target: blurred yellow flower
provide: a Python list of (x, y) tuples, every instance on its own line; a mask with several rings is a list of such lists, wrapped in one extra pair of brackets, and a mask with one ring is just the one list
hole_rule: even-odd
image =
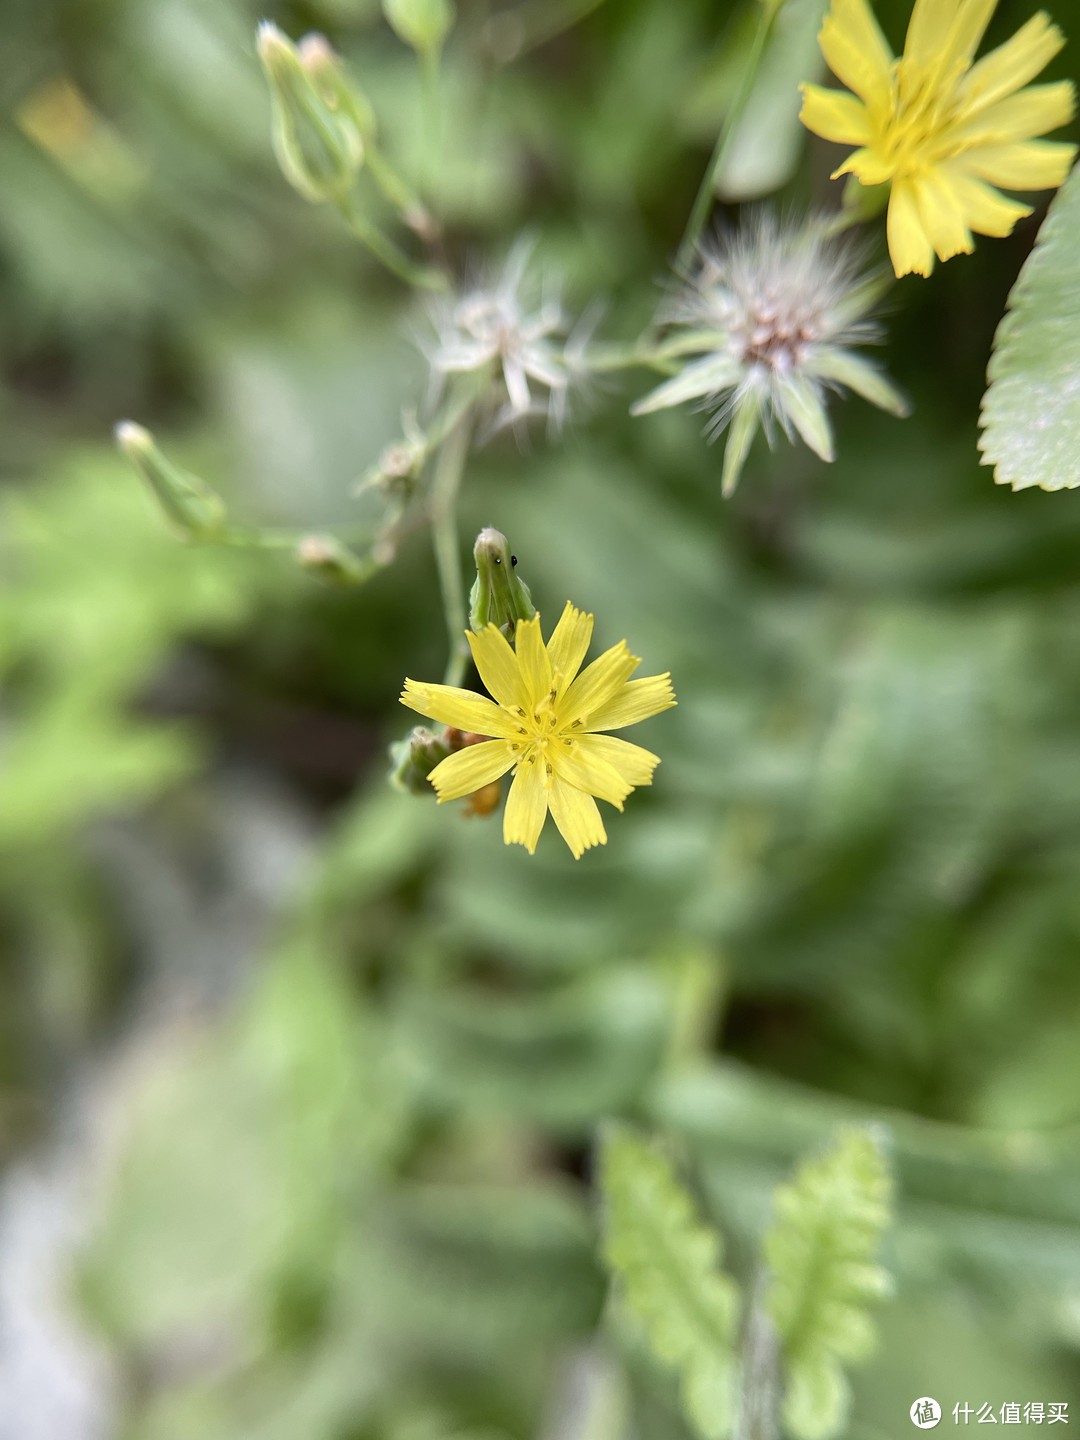
[(855, 95), (804, 84), (801, 120), (811, 130), (829, 140), (859, 145), (833, 177), (850, 172), (866, 187), (891, 182), (887, 240), (895, 272), (929, 275), (936, 255), (942, 261), (973, 249), (972, 232), (1004, 237), (1031, 208), (1000, 193), (995, 186), (1027, 191), (1060, 186), (1076, 153), (1075, 145), (1034, 138), (1068, 123), (1075, 111), (1072, 82), (1028, 85), (1062, 47), (1065, 38), (1045, 13), (1036, 14), (1009, 40), (974, 64), (973, 57), (995, 8), (997, 0), (915, 0), (902, 57), (895, 60), (866, 0), (833, 0), (818, 39), (829, 67)]
[(542, 638), (539, 617), (517, 623), (514, 649), (494, 624), (467, 636), (477, 668), (493, 699), (464, 689), (407, 680), (400, 702), (423, 715), (461, 729), (495, 737), (447, 756), (428, 775), (441, 803), (475, 793), (514, 768), (514, 777), (505, 807), (503, 831), (505, 844), (522, 844), (533, 854), (549, 810), (575, 858), (608, 839), (594, 796), (621, 808), (634, 787), (648, 784), (660, 757), (617, 737), (598, 733), (634, 724), (676, 704), (668, 674), (629, 680), (639, 661), (622, 641), (578, 674), (592, 638), (593, 618), (568, 603), (547, 645)]

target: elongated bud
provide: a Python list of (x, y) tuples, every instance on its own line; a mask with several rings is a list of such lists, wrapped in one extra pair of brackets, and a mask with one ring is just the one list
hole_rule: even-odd
[(366, 563), (353, 551), (334, 537), (325, 535), (309, 535), (302, 539), (297, 550), (297, 558), (304, 568), (329, 583), (344, 586), (359, 584), (369, 578), (375, 566)]
[(213, 539), (222, 531), (226, 517), (226, 508), (223, 499), (199, 478), (168, 461), (158, 448), (151, 434), (143, 427), (130, 421), (123, 421), (116, 426), (114, 433), (118, 447), (151, 488), (173, 529), (186, 539)]
[(262, 22), (258, 32), (258, 52), (270, 86), (273, 116), (272, 136), (275, 153), (285, 177), (302, 196), (314, 204), (341, 198), (350, 190), (364, 162), (364, 134), (370, 108), (358, 91), (346, 101), (350, 83), (323, 37), (307, 36), (300, 50), (271, 22)]
[(433, 768), (451, 753), (451, 745), (445, 735), (437, 735), (426, 727), (416, 726), (404, 740), (392, 744), (389, 748), (391, 763), (390, 781), (397, 789), (416, 795), (431, 795), (435, 792), (426, 778)]
[(341, 58), (322, 34), (310, 33), (301, 39), (297, 52), (303, 67), (321, 93), (329, 108), (351, 118), (365, 141), (374, 139), (377, 127), (375, 112), (369, 99), (356, 82), (346, 71)]
[(477, 574), (470, 593), (469, 627), (476, 633), (489, 624), (496, 624), (512, 642), (518, 621), (532, 619), (537, 613), (528, 587), (516, 573), (517, 557), (511, 554), (509, 543), (501, 532), (490, 527), (481, 531), (475, 543), (474, 552)]
[(419, 52), (429, 52), (440, 48), (454, 22), (454, 10), (451, 0), (383, 0), (383, 12), (388, 22), (403, 41)]

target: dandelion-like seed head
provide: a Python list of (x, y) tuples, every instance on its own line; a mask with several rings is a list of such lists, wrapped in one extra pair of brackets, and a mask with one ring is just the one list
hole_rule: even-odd
[(881, 328), (845, 302), (864, 280), (853, 247), (835, 244), (813, 229), (782, 229), (771, 216), (764, 216), (726, 243), (707, 244), (682, 296), (672, 305), (672, 318), (686, 324), (711, 326), (728, 334), (731, 353), (748, 369), (761, 368), (757, 380), (766, 381), (770, 373), (790, 375), (812, 362), (815, 347), (824, 344), (855, 345), (879, 340)]
[(642, 414), (688, 401), (712, 413), (706, 431), (713, 440), (731, 425), (722, 475), (725, 495), (734, 489), (755, 433), (762, 427), (771, 443), (777, 426), (791, 439), (797, 434), (825, 461), (833, 458), (833, 441), (825, 405), (828, 390), (850, 388), (893, 414), (906, 414), (906, 402), (881, 371), (853, 348), (880, 340), (881, 328), (870, 316), (883, 287), (880, 275), (865, 270), (857, 248), (829, 237), (819, 223), (783, 225), (767, 212), (736, 233), (703, 246), (696, 265), (661, 315), (669, 330), (661, 355), (682, 364), (678, 373), (634, 405), (631, 413)]
[(537, 304), (530, 301), (537, 288), (527, 271), (533, 245), (531, 239), (522, 239), (514, 247), (500, 276), (490, 283), (479, 284), (452, 299), (437, 302), (431, 316), (435, 333), (435, 343), (425, 346), (432, 371), (433, 392), (438, 395), (450, 374), (474, 374), (488, 379), (484, 399), (489, 414), (484, 437), (508, 427), (518, 430), (529, 417), (542, 416), (556, 432), (565, 420), (570, 386), (583, 377), (580, 337), (572, 331), (559, 297), (548, 282)]

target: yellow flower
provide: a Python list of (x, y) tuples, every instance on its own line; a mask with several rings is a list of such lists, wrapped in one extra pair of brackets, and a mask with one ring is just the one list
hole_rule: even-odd
[(866, 187), (891, 182), (887, 227), (889, 249), (897, 277), (913, 271), (928, 276), (935, 261), (973, 250), (972, 233), (1004, 237), (1031, 208), (1001, 194), (994, 186), (1030, 191), (1057, 187), (1065, 178), (1077, 150), (1075, 145), (1034, 138), (1068, 123), (1075, 108), (1072, 82), (1028, 85), (1065, 43), (1061, 31), (1040, 11), (1009, 40), (973, 64), (974, 57), (997, 0), (915, 0), (902, 57), (895, 60), (866, 0), (833, 0), (818, 39), (829, 67), (854, 95), (806, 84), (801, 119), (809, 129), (829, 140), (859, 145), (833, 177), (850, 172)]
[(549, 810), (575, 858), (607, 837), (594, 796), (621, 808), (634, 787), (649, 784), (659, 756), (617, 737), (596, 733), (635, 724), (675, 704), (669, 674), (629, 680), (640, 661), (621, 641), (578, 674), (592, 638), (593, 618), (568, 603), (547, 645), (541, 636), (540, 617), (517, 623), (514, 650), (494, 624), (467, 636), (478, 671), (493, 699), (462, 689), (407, 680), (400, 702), (419, 713), (454, 727), (495, 737), (447, 756), (428, 775), (441, 803), (471, 794), (515, 769), (504, 813), (504, 842), (522, 844), (533, 854)]

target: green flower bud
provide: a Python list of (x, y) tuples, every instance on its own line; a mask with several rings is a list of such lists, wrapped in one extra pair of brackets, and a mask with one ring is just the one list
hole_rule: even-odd
[(157, 447), (151, 434), (143, 427), (130, 421), (123, 421), (116, 426), (114, 433), (118, 447), (153, 491), (173, 529), (184, 539), (213, 539), (221, 533), (226, 519), (226, 509), (223, 499), (200, 479), (168, 461)]
[(454, 12), (452, 0), (383, 0), (383, 12), (388, 22), (403, 41), (419, 52), (436, 50), (441, 47), (454, 22)]
[(309, 535), (302, 539), (297, 550), (297, 558), (302, 566), (322, 579), (334, 584), (345, 586), (358, 584), (369, 578), (374, 567), (369, 563), (365, 563), (356, 553), (332, 536), (320, 535)]
[(528, 587), (516, 573), (517, 557), (511, 554), (508, 541), (502, 533), (490, 527), (481, 531), (473, 548), (477, 572), (470, 594), (469, 627), (476, 633), (489, 624), (496, 624), (512, 642), (518, 620), (530, 620), (537, 614)]
[(433, 768), (451, 753), (451, 748), (445, 736), (439, 736), (422, 725), (414, 728), (404, 740), (393, 743), (389, 748), (391, 763), (390, 781), (397, 789), (416, 795), (431, 795), (435, 792), (426, 778)]
[(312, 33), (303, 37), (298, 48), (300, 62), (331, 109), (351, 118), (365, 141), (374, 139), (377, 127), (375, 112), (367, 96), (346, 72), (341, 59), (323, 35)]
[(258, 52), (271, 89), (274, 150), (285, 177), (302, 196), (313, 203), (339, 199), (349, 192), (364, 162), (364, 133), (370, 134), (373, 122), (366, 100), (352, 90), (337, 59), (322, 37), (307, 37), (300, 51), (272, 22), (262, 22), (258, 32)]

